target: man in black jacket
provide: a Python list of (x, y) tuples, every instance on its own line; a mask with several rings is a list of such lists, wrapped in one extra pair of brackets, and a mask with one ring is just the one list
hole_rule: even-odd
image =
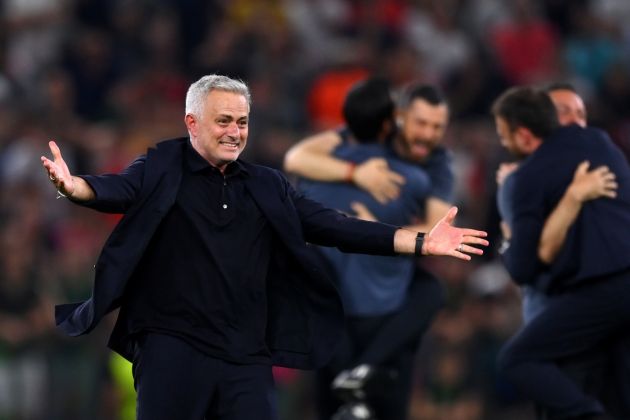
[(446, 255), (468, 260), (471, 254), (482, 254), (476, 245), (487, 245), (484, 232), (450, 226), (457, 212), (454, 207), (426, 236), (388, 225), (366, 222), (344, 216), (298, 194), (278, 171), (250, 164), (238, 159), (247, 142), (250, 95), (246, 84), (223, 76), (209, 75), (192, 84), (187, 94), (185, 122), (190, 137), (162, 142), (117, 175), (72, 177), (54, 141), (50, 145), (54, 161), (42, 156), (42, 162), (57, 190), (74, 202), (101, 211), (125, 213), (105, 245), (95, 267), (95, 284), (92, 297), (84, 303), (57, 306), (57, 325), (69, 335), (87, 334), (108, 311), (121, 307), (109, 346), (132, 361), (138, 399), (138, 419), (272, 419), (276, 417), (271, 364), (300, 368), (315, 368), (328, 360), (341, 331), (342, 310), (336, 291), (319, 269), (306, 243), (337, 247), (348, 252), (388, 255), (396, 253)]

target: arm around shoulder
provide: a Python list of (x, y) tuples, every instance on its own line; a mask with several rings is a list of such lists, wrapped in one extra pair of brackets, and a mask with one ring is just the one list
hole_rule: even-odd
[(305, 178), (321, 181), (343, 181), (347, 179), (349, 173), (353, 170), (354, 164), (336, 158), (331, 155), (333, 151), (341, 142), (341, 137), (336, 131), (330, 130), (305, 138), (290, 148), (286, 154), (284, 160), (284, 170), (289, 173), (301, 176)]
[(617, 186), (614, 173), (604, 166), (588, 171), (589, 163), (585, 161), (578, 165), (571, 183), (556, 206), (545, 221), (538, 248), (538, 258), (546, 264), (551, 264), (564, 244), (568, 231), (576, 220), (585, 202), (602, 197), (615, 198)]

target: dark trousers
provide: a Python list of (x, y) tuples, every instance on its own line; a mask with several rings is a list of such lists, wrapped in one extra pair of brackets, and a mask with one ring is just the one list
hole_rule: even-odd
[(140, 338), (136, 357), (134, 357), (133, 370), (137, 394), (137, 420), (243, 420), (256, 419), (273, 420), (277, 419), (274, 384), (270, 365), (241, 365), (233, 364), (211, 357), (198, 351), (181, 339), (168, 335), (148, 333)]
[[(558, 366), (570, 379), (574, 381), (585, 394), (595, 396), (603, 405), (608, 416), (612, 419), (625, 420), (630, 418), (630, 335), (628, 336), (615, 336), (603, 342), (601, 346), (582, 354), (558, 361)], [(543, 407), (537, 407), (538, 420), (546, 420), (552, 418)]]
[(346, 332), (331, 362), (317, 372), (317, 399), (319, 419), (328, 420), (343, 403), (330, 392), (331, 381), (342, 371), (365, 363), (395, 371), (397, 375), (394, 383), (379, 395), (371, 397), (368, 401), (379, 420), (405, 420), (408, 415), (408, 408), (412, 385), (413, 362), (423, 334), (429, 327), (435, 315), (444, 304), (445, 299), (443, 289), (439, 281), (431, 274), (419, 268), (415, 273), (403, 306), (394, 313), (382, 316), (366, 317), (349, 317), (346, 321)]
[[(550, 299), (542, 313), (525, 326), (504, 346), (498, 360), (499, 370), (505, 377), (516, 385), (523, 394), (546, 409), (549, 419), (572, 419), (583, 415), (603, 413), (604, 409), (600, 401), (595, 397), (584, 392), (558, 365), (564, 361), (582, 357), (588, 358), (595, 352), (613, 353), (614, 349), (611, 344), (615, 337), (623, 337), (630, 325), (630, 272), (598, 279), (589, 284), (581, 285)], [(614, 381), (612, 377), (605, 381)]]
[(601, 394), (607, 410), (616, 419), (622, 420), (630, 418), (630, 335), (626, 330), (623, 337), (617, 337), (612, 345), (613, 350), (608, 360), (604, 376), (605, 380), (602, 386), (599, 390), (599, 396)]

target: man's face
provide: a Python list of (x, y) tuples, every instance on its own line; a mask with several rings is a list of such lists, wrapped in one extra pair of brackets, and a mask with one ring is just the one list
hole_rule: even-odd
[(511, 130), (507, 122), (501, 117), (496, 116), (495, 119), (496, 129), (502, 146), (515, 157), (518, 159), (522, 159), (528, 156), (530, 153), (523, 145), (523, 140), (520, 135), (518, 130)]
[(213, 90), (207, 95), (204, 108), (201, 117), (187, 114), (185, 119), (193, 147), (210, 163), (222, 170), (231, 162), (237, 159), (246, 146), (248, 135), (248, 123), (249, 107), (246, 98), (239, 94), (217, 90)]
[(586, 118), (586, 110), (582, 98), (573, 91), (565, 89), (557, 89), (549, 92), (549, 95), (557, 111), (559, 121), (561, 125), (577, 124), (582, 127), (586, 127), (587, 123)]
[(433, 105), (422, 99), (415, 99), (406, 110), (401, 111), (402, 125), (401, 129), (406, 153), (408, 154), (407, 158), (412, 160), (421, 162), (427, 159), (431, 153), (440, 143), (444, 135), (448, 121), (448, 109), (445, 104)]

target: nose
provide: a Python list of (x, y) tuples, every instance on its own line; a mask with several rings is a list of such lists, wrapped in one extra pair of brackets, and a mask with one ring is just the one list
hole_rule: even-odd
[(431, 127), (427, 125), (423, 125), (419, 130), (420, 135), (422, 139), (427, 140), (432, 138), (435, 134), (435, 130)]
[(232, 123), (231, 122), (227, 128), (227, 132), (228, 136), (237, 138), (240, 137), (240, 130), (237, 123), (235, 122)]

